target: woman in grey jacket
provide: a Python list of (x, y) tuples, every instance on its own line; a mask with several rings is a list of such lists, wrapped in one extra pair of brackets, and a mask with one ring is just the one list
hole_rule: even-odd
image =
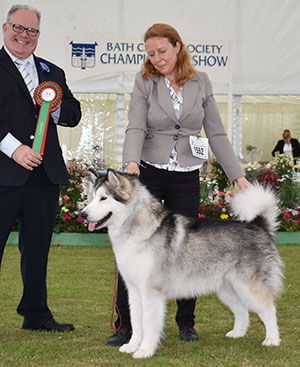
[[(124, 168), (127, 173), (139, 175), (141, 180), (155, 196), (164, 201), (165, 206), (171, 210), (190, 217), (197, 217), (199, 205), (199, 169), (208, 156), (208, 141), (213, 152), (222, 165), (230, 181), (236, 180), (241, 189), (245, 189), (249, 184), (231, 146), (224, 129), (212, 91), (211, 83), (205, 73), (197, 72), (191, 64), (189, 55), (177, 31), (172, 27), (166, 24), (155, 24), (145, 32), (144, 39), (148, 56), (143, 66), (142, 71), (137, 74), (129, 108), (129, 119), (123, 151), (123, 158)], [(121, 329), (109, 338), (108, 344), (115, 346), (124, 344), (130, 338), (131, 328), (127, 292), (122, 279), (119, 275), (117, 304), (122, 318)], [(194, 319), (195, 299), (177, 300), (178, 306), (176, 317), (181, 339), (187, 341), (197, 341), (198, 336), (194, 328)], [(199, 138), (203, 126), (207, 138)], [(120, 317), (116, 322), (116, 327), (120, 328)]]

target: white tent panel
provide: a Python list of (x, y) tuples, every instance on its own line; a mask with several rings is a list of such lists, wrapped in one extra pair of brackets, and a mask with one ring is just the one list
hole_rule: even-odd
[[(232, 62), (233, 94), (300, 94), (300, 80), (299, 65), (300, 55), (299, 40), (300, 8), (298, 0), (186, 0), (151, 1), (141, 0), (87, 0), (83, 2), (74, 0), (54, 1), (27, 0), (29, 4), (41, 10), (42, 14), (41, 36), (36, 53), (56, 63), (66, 70), (71, 61), (71, 48), (69, 44), (69, 38), (90, 37), (92, 43), (96, 36), (111, 37), (133, 37), (142, 39), (142, 35), (149, 26), (157, 22), (169, 23), (177, 29), (184, 40), (194, 39), (205, 40), (220, 40), (231, 41), (233, 49)], [(130, 92), (133, 84), (134, 72), (121, 72), (87, 78), (81, 81), (71, 80), (70, 85), (74, 92), (123, 93)], [(6, 13), (14, 1), (2, 0), (0, 6), (0, 13), (4, 23)], [(215, 84), (215, 93), (226, 93), (226, 87)]]

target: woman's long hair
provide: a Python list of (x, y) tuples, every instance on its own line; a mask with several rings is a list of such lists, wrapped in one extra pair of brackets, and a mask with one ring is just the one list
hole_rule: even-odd
[(282, 136), (284, 140), (292, 138), (291, 137), (291, 135), (290, 130), (286, 129), (283, 131), (283, 132)]
[[(178, 86), (182, 86), (186, 81), (190, 79), (196, 74), (196, 70), (192, 65), (190, 56), (178, 33), (174, 28), (167, 24), (158, 23), (151, 26), (146, 32), (144, 36), (144, 42), (151, 38), (156, 37), (160, 37), (167, 38), (171, 44), (175, 47), (177, 42), (179, 42), (181, 46), (178, 56), (175, 73), (175, 81)], [(149, 58), (147, 58), (143, 65), (141, 70), (143, 78), (146, 80), (150, 77), (156, 75), (160, 76), (161, 75), (154, 67), (151, 62)]]

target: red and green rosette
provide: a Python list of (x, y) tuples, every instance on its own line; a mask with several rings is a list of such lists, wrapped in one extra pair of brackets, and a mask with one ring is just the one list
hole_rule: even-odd
[(34, 98), (37, 104), (41, 107), (40, 110), (35, 133), (32, 149), (42, 156), (44, 154), (44, 150), (46, 138), (49, 119), (50, 113), (50, 109), (58, 105), (62, 98), (62, 90), (60, 86), (56, 83), (52, 81), (45, 81), (37, 86), (34, 92)]

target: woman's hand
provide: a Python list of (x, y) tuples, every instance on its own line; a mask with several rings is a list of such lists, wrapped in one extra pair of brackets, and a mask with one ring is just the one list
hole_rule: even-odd
[(250, 182), (244, 177), (246, 176), (243, 176), (241, 177), (236, 180), (238, 184), (240, 189), (243, 190), (248, 188), (252, 186)]
[(131, 174), (137, 175), (138, 176), (140, 175), (140, 171), (137, 163), (135, 162), (129, 162), (126, 167), (126, 173)]

